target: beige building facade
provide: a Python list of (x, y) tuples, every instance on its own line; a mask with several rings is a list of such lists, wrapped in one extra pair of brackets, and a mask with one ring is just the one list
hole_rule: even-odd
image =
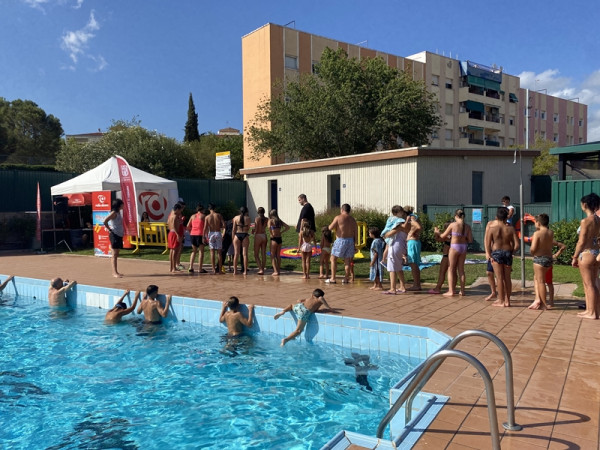
[[(424, 148), (409, 148), (319, 160), (246, 168), (241, 171), (247, 181), (247, 203), (251, 216), (255, 215), (257, 208), (263, 206), (266, 210), (277, 209), (281, 218), (290, 225), (295, 225), (300, 208), (297, 201), (298, 194), (304, 193), (317, 212), (348, 203), (353, 207), (368, 207), (387, 213), (394, 204), (412, 205), (421, 210), (424, 205), (481, 204), (498, 204), (504, 195), (508, 195), (515, 200), (519, 198), (520, 172), (518, 163), (514, 164), (514, 151), (500, 149), (491, 149), (485, 153), (471, 148), (455, 150), (428, 147)], [(532, 159), (539, 153), (534, 151), (522, 151), (523, 180), (529, 180), (532, 168)], [(530, 183), (524, 183), (524, 198), (530, 198)]]
[[(391, 66), (407, 72), (416, 80), (423, 80), (429, 92), (435, 93), (439, 101), (439, 113), (444, 125), (431, 136), (430, 147), (458, 151), (469, 149), (487, 152), (494, 149), (534, 143), (537, 136), (554, 141), (560, 146), (587, 142), (587, 105), (522, 89), (518, 77), (504, 73), (501, 67), (487, 66), (469, 61), (461, 61), (429, 52), (423, 52), (406, 57), (389, 54), (274, 24), (267, 24), (242, 38), (243, 101), (244, 130), (252, 123), (261, 102), (277, 94), (287, 80), (296, 80), (300, 74), (313, 72), (314, 63), (318, 63), (324, 48), (343, 48), (350, 57), (363, 58), (381, 57)], [(286, 159), (264, 155), (256, 160), (246, 140), (244, 146), (244, 168), (250, 168), (284, 163)]]

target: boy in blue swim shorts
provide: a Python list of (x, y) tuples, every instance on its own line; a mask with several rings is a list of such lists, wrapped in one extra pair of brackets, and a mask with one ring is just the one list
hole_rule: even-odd
[(275, 314), (274, 319), (276, 320), (282, 316), (287, 312), (293, 311), (296, 315), (298, 320), (296, 330), (281, 341), (281, 346), (283, 346), (289, 341), (294, 339), (302, 333), (311, 315), (317, 312), (322, 305), (323, 305), (331, 311), (333, 309), (329, 306), (324, 297), (324, 292), (320, 289), (315, 289), (312, 293), (311, 297), (307, 299), (301, 299), (295, 305), (290, 305), (282, 310), (282, 312)]
[(355, 251), (355, 243), (357, 240), (358, 230), (356, 220), (350, 214), (351, 208), (349, 204), (343, 204), (341, 208), (341, 213), (336, 216), (328, 228), (336, 233), (336, 239), (334, 242), (331, 253), (331, 259), (332, 275), (330, 279), (326, 280), (326, 283), (336, 283), (337, 258), (344, 258), (345, 276), (342, 282), (347, 284), (351, 278), (351, 264)]

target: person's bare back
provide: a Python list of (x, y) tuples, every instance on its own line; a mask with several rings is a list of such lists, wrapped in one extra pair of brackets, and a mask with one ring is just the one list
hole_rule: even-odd
[(342, 213), (335, 217), (332, 223), (329, 228), (331, 230), (335, 230), (337, 238), (354, 238), (356, 242), (357, 234), (357, 224), (355, 219), (350, 214), (346, 213)]
[(166, 302), (164, 308), (157, 298), (158, 294), (158, 286), (154, 285), (150, 285), (147, 289), (144, 297), (137, 310), (138, 315), (143, 312), (144, 316), (144, 321), (148, 323), (152, 323), (156, 324), (161, 323), (161, 317), (166, 318), (168, 314), (170, 305), (172, 298), (171, 294), (166, 296)]
[(532, 241), (530, 252), (532, 256), (545, 256), (552, 257), (553, 253), (554, 241), (554, 235), (553, 231), (548, 228), (543, 227), (538, 230), (536, 230), (533, 236)]
[(230, 297), (229, 301), (224, 301), (221, 312), (220, 319), (220, 323), (226, 323), (228, 330), (228, 334), (231, 336), (237, 336), (243, 333), (243, 326), (250, 328), (253, 326), (253, 313), (254, 305), (248, 305), (248, 319), (239, 311), (239, 299), (236, 297)]
[(66, 306), (66, 294), (67, 290), (71, 289), (76, 283), (76, 281), (69, 282), (69, 280), (65, 280), (65, 282), (60, 278), (56, 278), (51, 281), (51, 285), (48, 292), (48, 300), (50, 306)]
[(495, 220), (489, 223), (488, 231), (491, 241), (491, 250), (501, 250), (508, 251), (512, 253), (518, 248), (518, 242), (515, 231), (513, 227), (504, 223), (499, 220)]
[(217, 232), (221, 231), (221, 229), (225, 228), (223, 219), (220, 213), (217, 213), (216, 211), (212, 211), (205, 219), (205, 227), (207, 228), (206, 232)]

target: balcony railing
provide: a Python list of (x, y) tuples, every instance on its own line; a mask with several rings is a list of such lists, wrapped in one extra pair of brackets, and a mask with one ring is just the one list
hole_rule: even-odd
[(499, 147), (500, 145), (500, 143), (498, 141), (486, 140), (485, 143), (486, 146), (490, 146)]

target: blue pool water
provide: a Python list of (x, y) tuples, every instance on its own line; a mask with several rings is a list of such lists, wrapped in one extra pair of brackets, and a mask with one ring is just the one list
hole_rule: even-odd
[(354, 366), (346, 364), (357, 360), (350, 349), (320, 343), (292, 342), (283, 348), (279, 347), (281, 336), (261, 332), (240, 343), (235, 351), (225, 350), (224, 329), (172, 321), (156, 328), (146, 328), (134, 318), (112, 326), (103, 324), (104, 310), (88, 307), (67, 311), (51, 310), (45, 302), (24, 297), (11, 298), (6, 295), (0, 300), (0, 348), (0, 416), (4, 418), (0, 433), (0, 448), (163, 448), (293, 448), (304, 449), (319, 448), (342, 429), (372, 435), (389, 406), (389, 388), (420, 362), (396, 355), (360, 352), (375, 367), (359, 378)]

